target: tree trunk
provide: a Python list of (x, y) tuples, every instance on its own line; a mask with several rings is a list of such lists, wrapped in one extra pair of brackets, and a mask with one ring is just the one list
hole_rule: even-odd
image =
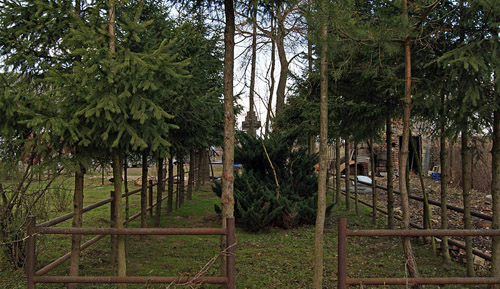
[[(114, 227), (117, 228), (123, 228), (122, 205), (122, 199), (121, 195), (122, 185), (122, 158), (116, 151), (113, 155), (113, 167), (114, 189), (114, 195), (115, 213), (116, 215)], [(108, 28), (110, 37), (109, 44), (109, 53), (111, 57), (116, 51), (115, 23), (116, 19), (116, 0), (109, 0), (109, 23)], [(125, 241), (123, 234), (116, 237), (117, 243), (117, 272), (118, 276), (126, 276)], [(125, 288), (127, 285), (121, 284), (118, 288)], [(113, 67), (111, 71), (115, 71)]]
[[(249, 100), (249, 115), (254, 117), (255, 113), (254, 111), (255, 105), (254, 101), (255, 91), (256, 64), (257, 52), (257, 3), (253, 3), (252, 20), (253, 31), (252, 32), (252, 47), (251, 45), (252, 50), (251, 71), (250, 87)], [(251, 118), (248, 131), (252, 136), (256, 136), (257, 123)]]
[[(128, 168), (127, 157), (124, 157), (123, 162), (123, 166), (124, 184), (124, 188), (126, 196), (125, 199), (125, 223), (125, 227), (128, 227), (129, 211), (130, 207), (129, 198), (128, 191), (129, 193), (128, 186)], [(128, 245), (127, 238), (125, 235), (125, 251), (127, 255), (126, 256), (128, 259)]]
[(204, 159), (204, 182), (209, 182), (210, 180), (210, 162), (209, 153), (209, 149), (205, 149), (207, 150), (204, 150), (204, 155), (203, 153)]
[(269, 133), (270, 127), (270, 122), (272, 107), (272, 103), (274, 91), (275, 81), (274, 73), (275, 69), (275, 62), (276, 64), (275, 55), (276, 47), (275, 38), (274, 34), (275, 34), (274, 25), (275, 23), (273, 14), (271, 17), (271, 25), (270, 23), (271, 29), (271, 62), (270, 77), (271, 81), (269, 95), (268, 108), (266, 118), (265, 136), (267, 137)]
[(195, 161), (194, 156), (195, 154), (193, 150), (190, 150), (189, 159), (189, 168), (188, 179), (187, 198), (188, 200), (192, 200), (192, 195), (194, 179), (194, 173)]
[[(124, 187), (126, 195), (126, 202), (125, 209), (126, 207), (125, 214), (125, 220), (128, 220), (129, 216), (129, 196), (126, 194), (129, 192), (128, 187), (128, 168), (127, 157), (125, 157), (124, 160), (123, 170), (124, 178)], [(127, 227), (128, 227), (128, 222), (124, 225)]]
[(276, 43), (280, 65), (280, 77), (278, 83), (277, 92), (276, 111), (276, 115), (279, 120), (279, 116), (283, 109), (285, 101), (285, 92), (287, 80), (288, 72), (288, 62), (286, 54), (284, 42), (285, 32), (284, 22), (286, 17), (278, 4), (277, 23)]
[(105, 173), (104, 162), (105, 161), (101, 162), (101, 185), (104, 186), (105, 184)]
[(195, 191), (199, 191), (201, 186), (202, 176), (202, 150), (199, 150), (196, 154), (196, 178), (195, 183), (196, 181), (196, 186)]
[[(468, 132), (466, 127), (462, 132), (461, 143), (462, 146), (461, 150), (462, 158), (462, 177), (463, 181), (462, 186), (462, 190), (464, 206), (464, 216), (463, 214), (464, 229), (471, 229), (471, 214), (470, 193), (471, 189), (470, 166), (470, 149), (468, 143)], [(466, 240), (466, 247), (467, 277), (474, 277), (475, 274), (474, 269), (473, 257), (472, 248), (472, 237), (467, 235)]]
[[(413, 138), (410, 133), (411, 145), (415, 156), (421, 189), (423, 197), (423, 209), (424, 213), (423, 224), (424, 229), (432, 229), (432, 225), (431, 220), (432, 214), (429, 202), (427, 193), (425, 187), (424, 180), (422, 172), (422, 162), (418, 151)], [(436, 254), (436, 249), (435, 238), (431, 236), (431, 241), (432, 245), (433, 253)], [(424, 236), (424, 242), (426, 239)]]
[[(116, 151), (113, 155), (113, 167), (114, 189), (115, 208), (114, 208), (116, 216), (114, 224), (114, 228), (121, 229), (123, 228), (122, 201), (122, 164), (123, 158)], [(125, 235), (116, 235), (117, 243), (117, 274), (121, 277), (126, 276), (126, 263), (125, 240)], [(121, 284), (117, 287), (121, 288), (125, 288), (127, 286), (125, 284)]]
[[(115, 27), (116, 13), (116, 5), (115, 0), (109, 0), (109, 21), (108, 28), (110, 36), (109, 45), (109, 50), (110, 58), (112, 59), (116, 49)], [(117, 236), (110, 235), (111, 243), (111, 262), (114, 266), (117, 260)], [(111, 225), (116, 228), (116, 214), (115, 210), (116, 206), (111, 209), (112, 213), (112, 221), (115, 222)], [(116, 160), (114, 159), (115, 155), (113, 155), (112, 163), (116, 163), (119, 159), (120, 156), (116, 155)], [(114, 203), (111, 204), (112, 207), (116, 200), (115, 196), (116, 194), (116, 189), (114, 195)], [(116, 166), (113, 165), (113, 175), (115, 174), (115, 170)], [(121, 201), (121, 195), (120, 198)]]
[(376, 169), (375, 162), (373, 142), (373, 137), (370, 137), (369, 145), (370, 151), (370, 160), (371, 174), (372, 186), (371, 184), (372, 192), (372, 224), (375, 226), (377, 222), (377, 204), (378, 192), (376, 186), (375, 173)]
[[(234, 128), (235, 124), (234, 107), (233, 81), (234, 69), (234, 51), (235, 17), (234, 4), (233, 0), (225, 0), (224, 3), (226, 24), (224, 34), (224, 44), (225, 48), (224, 65), (223, 85), (224, 93), (224, 135), (223, 158), (222, 191), (221, 199), (222, 215), (222, 227), (227, 228), (226, 217), (234, 217), (234, 196), (233, 192), (234, 182), (234, 172), (233, 168), (234, 162)], [(222, 266), (223, 276), (226, 276), (226, 258), (222, 257)], [(221, 249), (225, 249), (225, 238), (221, 235)]]
[(157, 173), (158, 179), (157, 190), (157, 194), (156, 196), (157, 198), (155, 214), (155, 227), (160, 227), (161, 213), (161, 209), (164, 186), (163, 183), (163, 158), (159, 157), (157, 161)]
[(146, 222), (147, 210), (147, 206), (148, 190), (147, 185), (148, 187), (148, 172), (147, 153), (145, 150), (142, 155), (142, 167), (141, 188), (141, 200), (140, 204), (141, 208), (141, 228), (146, 228), (147, 226)]
[(336, 139), (335, 147), (336, 153), (335, 152), (336, 160), (336, 164), (335, 162), (336, 168), (336, 191), (335, 204), (340, 204), (341, 196), (341, 180), (340, 161), (340, 147), (341, 139), (339, 135)]
[(321, 57), (320, 80), (320, 95), (321, 99), (320, 108), (320, 148), (319, 165), (318, 188), (318, 206), (315, 227), (315, 250), (313, 288), (318, 289), (322, 289), (323, 273), (323, 241), (326, 206), (326, 193), (327, 189), (326, 185), (327, 173), (327, 148), (328, 126), (328, 83), (327, 38), (328, 34), (326, 22), (327, 18), (326, 12), (325, 1), (323, 1), (320, 10), (324, 15), (320, 16), (322, 20), (321, 27)]
[[(410, 229), (409, 194), (406, 185), (407, 177), (408, 152), (409, 146), (410, 125), (411, 111), (411, 60), (410, 41), (409, 36), (406, 36), (404, 43), (405, 67), (405, 82), (403, 112), (403, 129), (402, 142), (400, 151), (399, 172), (400, 176), (399, 185), (401, 196), (402, 217), (403, 229)], [(411, 277), (416, 278), (419, 276), (417, 267), (413, 253), (410, 237), (403, 237), (403, 247), (407, 261), (406, 264)], [(403, 8), (403, 17), (405, 28), (408, 23), (408, 0), (403, 0), (402, 4)], [(416, 285), (415, 288), (422, 288), (422, 285)]]
[(345, 161), (346, 159), (345, 166), (345, 178), (346, 206), (347, 209), (350, 209), (350, 181), (351, 183), (350, 176), (350, 153), (348, 137), (346, 137), (345, 142)]
[[(498, 109), (494, 112), (493, 135), (492, 160), (492, 179), (491, 188), (492, 202), (493, 216), (492, 229), (500, 230), (500, 113)], [(492, 248), (492, 254), (491, 277), (500, 277), (500, 237), (493, 237)], [(498, 101), (498, 91), (496, 95)]]
[[(446, 120), (442, 119), (440, 122), (440, 163), (441, 167), (440, 184), (441, 192), (440, 197), (441, 205), (440, 209), (441, 215), (441, 229), (445, 230), (448, 229), (447, 201), (448, 167), (448, 150), (446, 142), (445, 130)], [(451, 257), (449, 251), (448, 239), (447, 235), (442, 237), (441, 247), (443, 255), (443, 261), (448, 264), (451, 263)], [(443, 112), (445, 111), (445, 104), (444, 93), (441, 97), (441, 101)], [(441, 116), (444, 117), (444, 114)]]
[[(493, 115), (493, 130), (492, 143), (493, 141), (492, 150), (492, 179), (491, 184), (492, 206), (492, 229), (500, 230), (500, 112), (498, 108), (495, 108)], [(500, 236), (492, 237), (492, 250), (491, 273), (491, 277), (500, 277)], [(500, 32), (497, 25), (496, 29), (491, 29), (493, 37), (494, 43), (498, 43), (499, 41), (498, 33)], [(493, 83), (498, 83), (498, 65), (493, 72)], [(497, 104), (500, 99), (500, 92), (495, 88), (494, 99)], [(496, 284), (489, 287), (492, 288), (498, 288), (500, 284)]]
[(451, 140), (448, 146), (449, 154), (449, 160), (448, 171), (449, 181), (453, 181), (454, 180), (453, 169), (453, 161), (454, 157), (453, 152), (453, 148), (455, 143)]
[[(311, 78), (313, 74), (313, 49), (312, 32), (311, 34), (312, 28), (308, 25), (307, 36), (307, 48), (308, 70), (308, 78)], [(309, 133), (308, 136), (308, 153), (312, 155), (316, 152), (316, 135)], [(308, 7), (307, 9), (309, 13), (312, 11), (312, 0), (308, 0)], [(308, 93), (309, 98), (312, 98), (312, 86), (310, 86)], [(328, 189), (328, 169), (327, 167), (327, 191)], [(311, 120), (310, 125), (313, 126), (313, 122)]]
[(205, 149), (204, 149), (200, 151), (200, 173), (201, 185), (205, 185), (206, 177), (206, 169), (207, 163), (206, 158)]
[(176, 182), (176, 195), (175, 206), (175, 210), (179, 209), (180, 208), (182, 204), (180, 202), (180, 167), (179, 156), (177, 156), (176, 173), (177, 178), (175, 184)]
[[(73, 203), (74, 207), (74, 214), (72, 224), (72, 228), (81, 228), (83, 223), (82, 220), (83, 209), (84, 187), (84, 179), (85, 169), (81, 163), (79, 166), (79, 170), (75, 172), (75, 182), (74, 199)], [(79, 272), (79, 267), (80, 247), (82, 235), (72, 235), (72, 243), (70, 265), (70, 276), (78, 276)], [(78, 288), (77, 284), (68, 284), (68, 288)]]
[(210, 154), (208, 157), (209, 164), (210, 166), (211, 178), (208, 180), (213, 182), (215, 181), (215, 177), (214, 172), (212, 160), (210, 158)]
[(223, 80), (224, 92), (224, 145), (223, 150), (224, 158), (223, 165), (222, 188), (222, 195), (221, 199), (223, 220), (225, 226), (225, 217), (232, 217), (234, 214), (234, 195), (233, 197), (234, 172), (233, 168), (234, 162), (234, 122), (235, 122), (233, 98), (233, 82), (234, 60), (234, 41), (235, 25), (234, 4), (232, 0), (225, 0), (225, 13), (226, 23), (224, 36), (225, 48), (224, 76)]
[(354, 179), (355, 180), (354, 182), (355, 202), (355, 214), (358, 215), (359, 215), (359, 210), (358, 187), (358, 183), (357, 179), (358, 175), (358, 146), (356, 141), (354, 144), (354, 158), (355, 162)]
[(179, 156), (179, 175), (178, 179), (179, 183), (180, 204), (183, 205), (184, 203), (185, 196), (184, 195), (184, 156), (182, 152)]
[(387, 200), (388, 222), (388, 229), (395, 229), (394, 220), (394, 195), (393, 172), (393, 165), (392, 142), (392, 124), (391, 119), (389, 116), (386, 120), (386, 138), (387, 152), (386, 150), (387, 156), (386, 166), (387, 174)]
[(172, 154), (170, 154), (170, 156), (168, 160), (168, 189), (167, 208), (167, 215), (171, 215), (172, 214), (173, 206), (173, 202), (174, 182), (174, 167)]

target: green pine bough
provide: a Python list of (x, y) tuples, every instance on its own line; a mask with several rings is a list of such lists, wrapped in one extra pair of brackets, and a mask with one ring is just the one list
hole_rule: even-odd
[[(280, 187), (280, 194), (278, 199), (276, 195), (276, 183), (273, 171), (270, 165), (260, 140), (245, 133), (237, 134), (238, 143), (242, 146), (237, 146), (235, 152), (235, 162), (242, 164), (244, 170), (240, 175), (236, 174), (234, 185), (235, 209), (235, 217), (238, 224), (248, 231), (253, 232), (258, 232), (270, 227), (290, 228), (306, 224), (314, 224), (316, 218), (317, 204), (317, 175), (314, 169), (319, 157), (315, 154), (308, 154), (306, 149), (292, 147), (292, 142), (282, 135), (274, 134), (264, 141), (264, 145), (269, 153), (269, 157), (274, 166)], [(220, 197), (222, 188), (220, 183), (216, 183), (213, 187), (213, 191)], [(215, 205), (216, 212), (221, 213), (220, 207)], [(332, 204), (327, 210), (327, 213), (333, 208)]]

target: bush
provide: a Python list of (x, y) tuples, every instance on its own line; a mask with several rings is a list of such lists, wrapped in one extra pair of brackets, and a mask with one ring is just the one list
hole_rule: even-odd
[[(263, 141), (275, 169), (279, 185), (279, 198), (273, 171), (266, 156), (261, 140), (240, 132), (237, 136), (238, 145), (235, 150), (235, 162), (243, 165), (244, 171), (240, 176), (236, 176), (234, 186), (235, 208), (235, 215), (237, 223), (249, 231), (260, 231), (267, 227), (272, 226), (284, 228), (289, 228), (305, 224), (313, 224), (316, 218), (317, 198), (317, 176), (315, 172), (315, 165), (317, 161), (317, 155), (308, 155), (304, 149), (293, 148), (291, 142), (281, 135), (273, 134), (270, 138)], [(220, 197), (222, 188), (219, 182), (212, 188)], [(216, 211), (220, 212), (220, 208), (216, 205)]]
[(36, 181), (42, 172), (50, 172), (48, 167), (34, 165), (32, 161), (21, 165), (16, 162), (7, 162), (0, 160), (0, 254), (3, 254), (4, 259), (14, 268), (20, 268), (24, 266), (26, 259), (26, 245), (25, 241), (26, 233), (26, 224), (27, 216), (32, 215), (36, 215), (39, 219), (43, 219), (47, 217), (49, 213), (49, 208), (46, 193), (57, 176), (57, 173), (50, 173), (51, 179), (40, 181)]
[(69, 189), (62, 188), (58, 187), (57, 187), (52, 190), (50, 190), (50, 195), (52, 206), (57, 212), (64, 212), (68, 207), (72, 206), (73, 196), (73, 192)]

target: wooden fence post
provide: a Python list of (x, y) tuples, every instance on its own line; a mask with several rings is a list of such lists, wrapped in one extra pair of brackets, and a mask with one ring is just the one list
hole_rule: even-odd
[(35, 232), (36, 217), (30, 214), (27, 221), (27, 251), (26, 262), (27, 284), (27, 289), (35, 289), (36, 287), (34, 280), (35, 272), (35, 260), (36, 238), (34, 234)]

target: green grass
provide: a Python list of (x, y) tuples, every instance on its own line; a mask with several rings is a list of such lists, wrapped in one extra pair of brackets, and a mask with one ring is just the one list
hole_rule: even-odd
[[(314, 230), (314, 226), (304, 226), (290, 230), (272, 229), (266, 232), (254, 234), (237, 229), (236, 276), (238, 288), (310, 288), (312, 283)], [(129, 236), (127, 240), (128, 253), (127, 260), (128, 276), (180, 276), (193, 275), (218, 254), (220, 236), (149, 236), (142, 238), (138, 236)], [(347, 269), (349, 277), (405, 277), (403, 252), (400, 239), (394, 238), (386, 238), (348, 237), (348, 246)], [(161, 223), (161, 227), (220, 227), (220, 218), (214, 213), (213, 206), (221, 201), (205, 186), (201, 192), (194, 193), (194, 201), (188, 201), (171, 216), (166, 216), (164, 208)], [(324, 288), (336, 288), (337, 252), (337, 220), (341, 217), (348, 217), (348, 228), (366, 229), (371, 227), (370, 209), (361, 206), (361, 215), (354, 216), (353, 210), (347, 211), (342, 205), (335, 208), (327, 221), (325, 236), (325, 255)], [(115, 276), (114, 268), (110, 264), (109, 236), (105, 238), (90, 248), (82, 252), (80, 274), (90, 276)], [(413, 244), (421, 275), (428, 277), (465, 276), (465, 268), (457, 264), (443, 265), (440, 257), (433, 256), (430, 246)], [(38, 237), (37, 248), (37, 268), (40, 268), (70, 249), (70, 236), (52, 236), (46, 235)], [(0, 288), (25, 288), (25, 276), (23, 271), (10, 272), (3, 263), (0, 267)], [(108, 185), (103, 189), (89, 188), (100, 184), (100, 178), (86, 179), (85, 204), (87, 205), (108, 197), (112, 186)], [(84, 223), (86, 227), (109, 227), (109, 204), (84, 215)], [(130, 197), (131, 215), (139, 210), (140, 199), (138, 194)], [(52, 275), (68, 275), (68, 262), (48, 274)], [(209, 269), (206, 276), (218, 276), (220, 263), (218, 259)], [(126, 288), (166, 288), (167, 285), (135, 285)], [(115, 288), (115, 285), (105, 285), (91, 284), (80, 288)], [(38, 284), (36, 288), (62, 288), (65, 286), (54, 284)], [(128, 226), (137, 227), (141, 224), (138, 218)], [(383, 228), (385, 219), (380, 219), (377, 228)], [(451, 286), (445, 288), (472, 288), (469, 286)], [(69, 220), (59, 226), (72, 226)], [(71, 187), (73, 182), (69, 178), (66, 185)], [(216, 288), (218, 287), (205, 285), (200, 288)], [(386, 286), (393, 288), (404, 288), (404, 286)], [(148, 220), (148, 225), (152, 226), (152, 220)], [(130, 181), (130, 189), (135, 189)], [(72, 209), (69, 205), (66, 213)], [(65, 212), (57, 212), (59, 216)]]

